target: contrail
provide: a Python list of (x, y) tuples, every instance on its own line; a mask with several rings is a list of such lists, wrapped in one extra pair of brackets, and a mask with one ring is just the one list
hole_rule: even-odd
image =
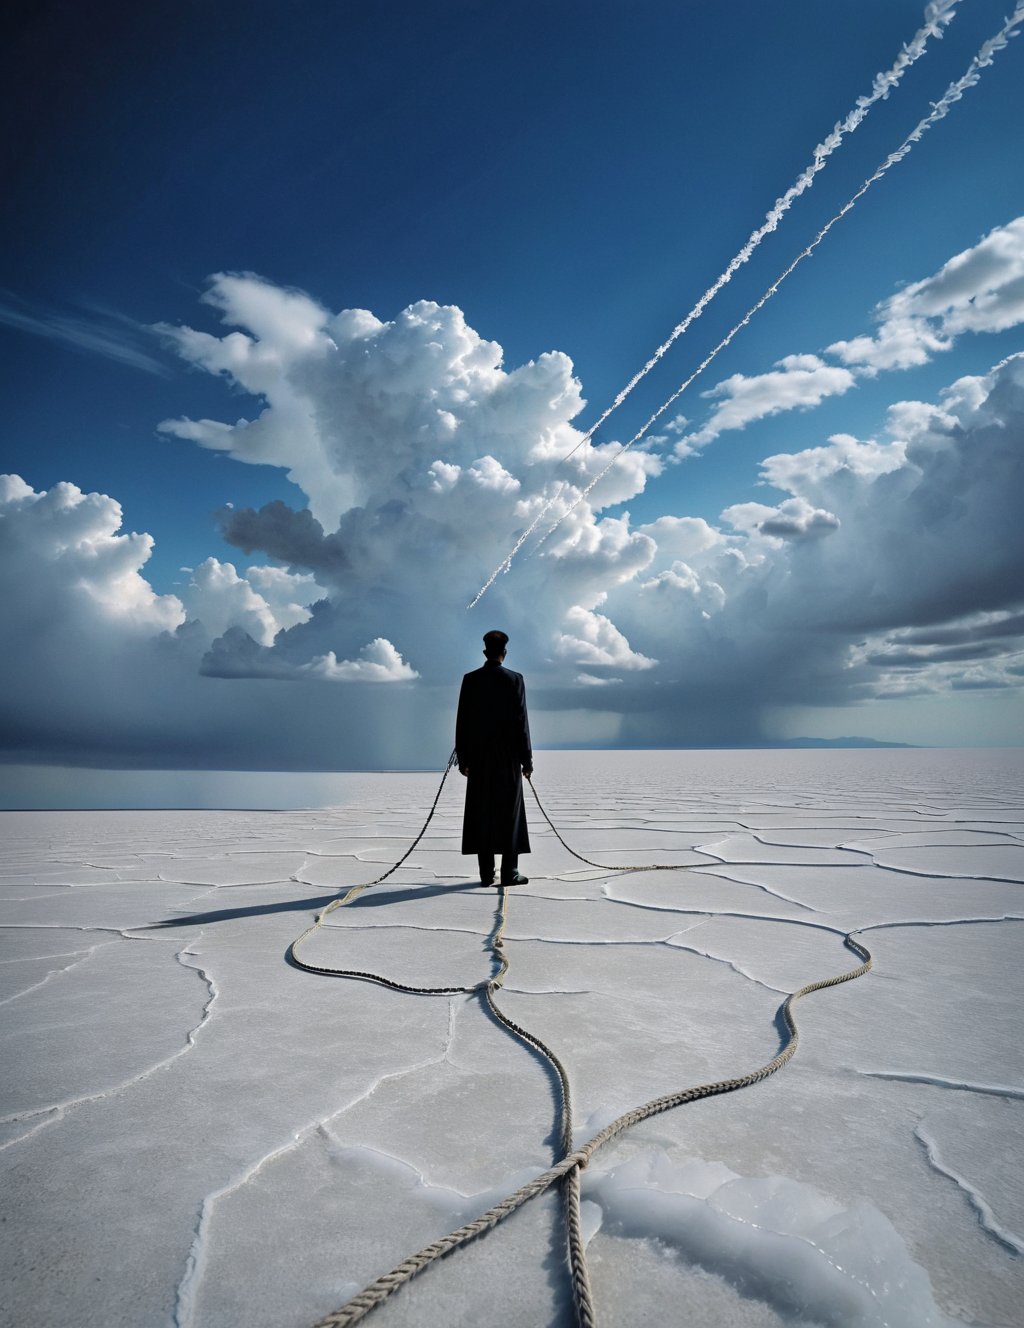
[(883, 99), (897, 86), (905, 71), (924, 53), (929, 39), (933, 36), (941, 37), (944, 29), (953, 19), (958, 0), (937, 0), (926, 7), (924, 25), (904, 47), (891, 69), (875, 75), (870, 95), (859, 97), (854, 108), (814, 150), (812, 160), (795, 182), (773, 205), (761, 226), (754, 231), (723, 272), (705, 292), (690, 311), (627, 384), (575, 447), (573, 452), (585, 443), (621, 404), (643, 378), (650, 372), (679, 337), (683, 335), (721, 289), (750, 258), (762, 240), (776, 230), (782, 218), (795, 200), (811, 187), (815, 177), (844, 138), (858, 127), (874, 104)]
[[(966, 91), (980, 80), (981, 71), (992, 64), (996, 53), (1006, 47), (1024, 20), (1024, 0), (1021, 1), (999, 31), (982, 45), (963, 76), (949, 86), (928, 116), (921, 120), (897, 149), (891, 153), (766, 290), (759, 299), (710, 352), (693, 372), (667, 400), (655, 411), (638, 431), (583, 490), (573, 504), (546, 532), (533, 551), (534, 553), (589, 494), (625, 451), (634, 445), (710, 364), (722, 349), (727, 347), (736, 335), (767, 302), (799, 264), (813, 253), (830, 231), (855, 205), (871, 186), (907, 155), (930, 127), (945, 117)], [(511, 554), (478, 595), (477, 599), (511, 562)], [(522, 545), (522, 537), (513, 553)]]
[[(815, 177), (844, 138), (858, 127), (874, 104), (883, 99), (897, 86), (906, 70), (921, 57), (931, 36), (941, 37), (944, 29), (952, 21), (959, 0), (934, 0), (926, 6), (924, 24), (905, 46), (891, 68), (875, 75), (870, 94), (862, 95), (848, 114), (814, 150), (811, 161), (792, 186), (773, 204), (761, 226), (754, 231), (723, 272), (705, 292), (686, 316), (619, 393), (603, 413), (562, 460), (567, 460), (581, 447), (588, 443), (599, 428), (622, 403), (637, 385), (655, 366), (679, 337), (683, 335), (740, 267), (748, 261), (762, 240), (776, 229), (793, 202), (812, 185)], [(564, 489), (563, 481), (550, 500), (546, 502), (510, 552), (467, 607), (472, 609), (502, 571), (507, 571), (511, 561)]]

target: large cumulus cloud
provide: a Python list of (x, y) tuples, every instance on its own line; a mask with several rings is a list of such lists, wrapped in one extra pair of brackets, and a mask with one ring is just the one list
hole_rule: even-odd
[(790, 495), (776, 504), (742, 504), (722, 514), (731, 529), (692, 542), (683, 560), (664, 541), (635, 594), (610, 593), (605, 610), (645, 653), (679, 660), (678, 702), (725, 710), (731, 698), (758, 698), (760, 703), (829, 705), (966, 688), (1019, 686), (1015, 671), (1024, 643), (1024, 525), (1018, 518), (1024, 483), (1024, 355), (997, 365), (988, 375), (956, 381), (935, 404), (902, 402), (890, 412), (885, 439), (860, 442), (844, 434), (816, 449), (768, 457), (762, 465), (765, 480)]
[[(150, 535), (121, 532), (122, 512), (117, 501), (65, 482), (38, 493), (19, 476), (0, 475), (0, 597), (5, 627), (0, 636), (0, 755), (4, 759), (121, 766), (329, 769), (349, 765), (398, 765), (419, 758), (429, 765), (448, 739), (446, 719), (421, 706), (408, 689), (414, 674), (388, 640), (372, 640), (350, 660), (330, 654), (309, 664), (309, 678), (345, 679), (348, 695), (335, 685), (318, 688), (315, 700), (290, 684), (271, 696), (278, 684), (204, 678), (203, 661), (219, 639), (241, 638), (257, 652), (288, 626), (312, 615), (299, 601), (317, 592), (313, 577), (270, 566), (250, 568), (242, 577), (231, 564), (209, 559), (195, 569), (181, 595), (157, 595), (142, 573), (154, 545)], [(385, 706), (374, 697), (384, 689), (390, 694)]]
[[(209, 297), (228, 324), (245, 326), (219, 338), (185, 328), (165, 332), (191, 362), (263, 398), (260, 415), (228, 425), (213, 421), (165, 421), (164, 430), (247, 461), (283, 466), (308, 495), (309, 509), (296, 512), (280, 502), (223, 514), (224, 536), (247, 553), (264, 552), (296, 572), (314, 572), (326, 595), (317, 613), (279, 635), (270, 652), (252, 650), (238, 634), (209, 653), (204, 668), (222, 676), (298, 675), (331, 651), (349, 657), (378, 636), (392, 639), (419, 674), (436, 683), (450, 677), (452, 642), (465, 632), (465, 606), (502, 551), (552, 498), (551, 519), (569, 507), (607, 458), (611, 445), (581, 450), (566, 464), (561, 461), (581, 437), (571, 422), (584, 403), (568, 357), (554, 352), (506, 372), (500, 346), (477, 335), (457, 309), (421, 301), (386, 323), (361, 310), (332, 315), (306, 298), (251, 277), (216, 277)], [(627, 641), (597, 645), (592, 615), (610, 586), (632, 579), (653, 557), (654, 543), (619, 517), (601, 517), (601, 509), (634, 496), (661, 467), (657, 458), (641, 450), (624, 458), (575, 512), (555, 556), (523, 563), (515, 578), (496, 587), (482, 611), (514, 625), (521, 657), (590, 666), (596, 657), (626, 668), (633, 656)]]
[(923, 364), (936, 353), (950, 350), (959, 336), (966, 332), (1000, 332), (1024, 322), (1024, 218), (1018, 218), (1006, 225), (995, 229), (974, 246), (952, 257), (936, 274), (908, 285), (881, 304), (875, 314), (880, 327), (876, 334), (838, 342), (827, 348), (842, 361), (864, 373)]
[[(457, 675), (475, 659), (482, 630), (500, 623), (513, 637), (513, 660), (528, 673), (541, 742), (740, 743), (761, 739), (773, 708), (1006, 692), (1024, 685), (1024, 525), (1021, 520), (1024, 357), (1010, 357), (985, 374), (956, 380), (933, 401), (895, 401), (875, 438), (842, 434), (763, 460), (764, 501), (730, 505), (715, 522), (673, 512), (637, 526), (624, 505), (659, 479), (665, 464), (653, 450), (633, 449), (574, 507), (617, 445), (577, 447), (582, 394), (568, 358), (554, 351), (508, 369), (499, 346), (475, 333), (457, 308), (420, 301), (386, 322), (363, 310), (332, 313), (310, 297), (249, 275), (219, 275), (206, 296), (225, 324), (221, 332), (163, 328), (187, 362), (218, 377), (252, 404), (241, 420), (165, 420), (164, 434), (287, 472), (307, 497), (306, 507), (228, 508), (219, 515), (227, 541), (264, 562), (242, 568), (210, 557), (194, 569), (179, 595), (157, 595), (143, 576), (152, 538), (123, 531), (116, 501), (63, 484), (41, 494), (13, 476), (0, 489), (5, 688), (0, 707), (6, 757), (260, 768), (435, 765), (447, 750)], [(966, 290), (994, 292), (984, 318), (1002, 327), (1014, 306), (1012, 262), (1000, 241), (894, 296), (892, 318), (912, 318), (946, 341), (978, 319)], [(843, 391), (871, 366), (850, 354), (850, 372), (801, 355), (713, 395), (711, 433)], [(499, 559), (546, 506), (546, 524), (568, 515), (535, 556), (521, 556), (471, 614), (465, 606)]]

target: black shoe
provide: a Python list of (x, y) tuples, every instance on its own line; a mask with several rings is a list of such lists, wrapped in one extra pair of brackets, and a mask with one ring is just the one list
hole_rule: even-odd
[(529, 883), (529, 878), (516, 871), (514, 875), (509, 879), (502, 878), (500, 884), (504, 886), (520, 885)]
[(493, 886), (495, 879), (494, 873), (492, 872), (486, 875), (481, 875), (480, 883), (484, 886)]

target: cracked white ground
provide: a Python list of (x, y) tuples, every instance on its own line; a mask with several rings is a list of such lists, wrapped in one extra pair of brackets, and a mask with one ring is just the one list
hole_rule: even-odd
[[(800, 1049), (788, 1068), (757, 1086), (656, 1117), (598, 1155), (583, 1176), (592, 1278), (605, 1325), (1016, 1325), (1024, 1302), (1024, 1041), (1020, 1036), (1024, 924), (1024, 756), (1019, 752), (796, 751), (697, 753), (539, 753), (536, 786), (568, 843), (608, 863), (677, 862), (691, 870), (645, 874), (580, 868), (528, 807), (534, 851), (523, 863), (531, 884), (511, 893), (503, 1009), (559, 1052), (573, 1079), (580, 1142), (628, 1107), (677, 1088), (747, 1072), (776, 1054), (781, 994), (855, 965), (841, 935), (859, 928), (876, 961), (869, 975), (800, 1002)], [(344, 806), (324, 811), (0, 813), (3, 1243), (0, 1312), (9, 1324), (305, 1328), (408, 1254), (478, 1213), (551, 1163), (557, 1142), (556, 1090), (544, 1066), (490, 1020), (477, 996), (423, 998), (303, 973), (285, 964), (286, 946), (341, 887), (369, 878), (399, 856), (422, 822), (438, 776), (353, 775)], [(426, 839), (396, 876), (332, 915), (307, 948), (312, 962), (382, 972), (410, 985), (472, 984), (487, 976), (497, 892), (476, 886), (459, 848), (462, 781), (452, 779)], [(431, 1268), (373, 1315), (375, 1325), (571, 1325), (558, 1197), (545, 1194), (475, 1245)]]

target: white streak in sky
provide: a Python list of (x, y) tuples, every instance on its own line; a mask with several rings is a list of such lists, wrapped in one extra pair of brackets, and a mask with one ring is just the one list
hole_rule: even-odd
[(762, 240), (776, 230), (782, 218), (795, 200), (811, 187), (817, 173), (823, 169), (828, 158), (847, 135), (856, 129), (876, 102), (883, 99), (897, 86), (903, 74), (924, 52), (930, 37), (942, 35), (943, 28), (953, 20), (956, 0), (940, 0), (926, 7), (924, 25), (904, 47), (895, 63), (889, 70), (875, 74), (870, 95), (859, 97), (855, 107), (814, 150), (812, 160), (795, 182), (773, 205), (761, 226), (753, 232), (722, 273), (642, 367), (616, 396), (611, 404), (577, 444), (574, 451), (587, 442), (637, 385), (655, 366), (673, 344), (703, 312), (713, 298), (751, 256)]
[[(542, 519), (559, 497), (566, 486), (566, 482), (562, 481), (551, 498), (542, 505), (531, 523), (522, 533), (505, 558), (493, 571), (487, 580), (478, 591), (476, 595), (467, 605), (467, 610), (473, 608), (493, 584), (499, 575), (508, 571), (514, 558)], [(616, 454), (616, 460), (621, 453)]]
[[(900, 146), (868, 177), (857, 191), (817, 234), (681, 385), (649, 418), (638, 431), (582, 491), (574, 503), (545, 533), (532, 552), (536, 552), (580, 503), (584, 501), (621, 455), (643, 437), (654, 424), (776, 292), (785, 280), (803, 260), (811, 255), (833, 227), (850, 211), (871, 186), (895, 164), (902, 160), (930, 127), (945, 117), (967, 89), (979, 82), (982, 70), (992, 64), (996, 52), (1006, 47), (1010, 38), (1018, 35), (1016, 30), (1024, 20), (1024, 0), (1022, 0), (997, 34), (984, 43), (963, 76), (950, 85), (927, 117), (921, 120)], [(507, 568), (511, 555), (501, 567)]]
[(102, 356), (113, 361), (163, 377), (171, 377), (168, 368), (141, 348), (139, 343), (149, 330), (120, 315), (102, 314), (100, 318), (89, 319), (47, 311), (34, 312), (17, 304), (0, 290), (0, 323), (20, 331)]
[[(562, 460), (567, 460), (581, 447), (587, 444), (600, 427), (660, 360), (679, 337), (683, 335), (740, 267), (746, 263), (765, 236), (775, 231), (793, 202), (813, 184), (815, 177), (844, 138), (858, 127), (874, 104), (883, 99), (897, 86), (906, 70), (921, 57), (931, 36), (940, 37), (955, 15), (955, 7), (959, 0), (934, 0), (926, 6), (924, 24), (903, 49), (891, 68), (875, 75), (870, 94), (859, 97), (855, 106), (814, 149), (812, 160), (795, 182), (773, 205), (761, 226), (754, 231), (722, 273), (642, 367), (616, 396), (611, 404)], [(507, 571), (513, 559), (566, 486), (562, 481), (552, 497), (546, 502), (510, 552), (467, 607), (472, 609), (502, 571)]]

